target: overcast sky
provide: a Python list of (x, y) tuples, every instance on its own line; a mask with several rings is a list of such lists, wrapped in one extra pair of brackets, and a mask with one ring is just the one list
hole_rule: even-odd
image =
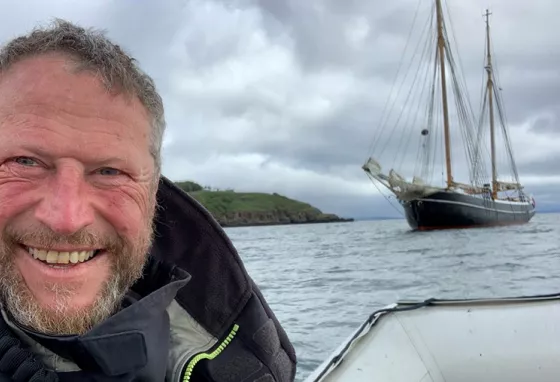
[[(5, 41), (55, 17), (64, 18), (82, 25), (106, 29), (109, 36), (129, 51), (155, 80), (165, 102), (168, 127), (164, 151), (164, 174), (174, 180), (192, 179), (204, 185), (243, 191), (276, 192), (314, 204), (325, 211), (347, 216), (395, 215), (394, 211), (361, 169), (380, 119), (382, 108), (388, 96), (419, 0), (380, 1), (376, 0), (149, 0), (20, 1), (3, 2), (0, 17), (0, 40)], [(557, 35), (560, 4), (549, 0), (524, 1), (518, 0), (447, 0), (467, 84), (477, 111), (481, 81), (484, 36), (483, 11), (489, 5), (492, 11), (493, 40), (512, 141), (522, 182), (535, 195), (539, 206), (560, 205), (560, 129), (558, 124), (560, 93), (560, 40)], [(423, 0), (418, 18), (428, 13), (431, 2)], [(419, 127), (411, 139), (420, 139)]]

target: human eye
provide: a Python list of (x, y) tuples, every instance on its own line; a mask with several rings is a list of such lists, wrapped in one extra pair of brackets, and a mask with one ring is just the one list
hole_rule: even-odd
[(40, 165), (38, 160), (29, 157), (19, 156), (21, 157), (16, 157), (11, 160), (13, 162), (20, 165), (28, 167), (35, 167)]
[(5, 159), (0, 165), (0, 172), (3, 174), (11, 174), (12, 176), (27, 177), (34, 177), (39, 175), (44, 174), (45, 170), (49, 169), (48, 165), (44, 162), (38, 159), (33, 157), (23, 156), (13, 156)]
[(108, 167), (104, 167), (97, 170), (98, 174), (102, 175), (103, 176), (116, 176), (121, 175), (124, 173), (123, 172), (117, 169)]

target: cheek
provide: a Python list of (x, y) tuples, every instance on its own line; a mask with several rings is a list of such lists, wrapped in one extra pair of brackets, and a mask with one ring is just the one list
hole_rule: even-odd
[(15, 182), (0, 183), (0, 225), (4, 225), (5, 221), (23, 212), (31, 207), (40, 199), (36, 188), (32, 183), (21, 181)]
[(152, 216), (153, 207), (149, 198), (134, 198), (125, 193), (116, 191), (104, 192), (98, 199), (99, 211), (114, 229), (121, 235), (131, 239), (145, 234), (146, 225)]

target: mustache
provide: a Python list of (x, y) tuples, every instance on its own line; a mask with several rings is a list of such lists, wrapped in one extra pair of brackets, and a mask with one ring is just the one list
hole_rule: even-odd
[(61, 245), (82, 246), (106, 250), (113, 253), (122, 250), (125, 240), (115, 233), (105, 234), (101, 235), (84, 228), (74, 233), (67, 235), (58, 233), (53, 231), (46, 226), (30, 227), (26, 229), (19, 229), (9, 226), (5, 228), (4, 239), (11, 246), (15, 246), (20, 244), (29, 245), (49, 250)]

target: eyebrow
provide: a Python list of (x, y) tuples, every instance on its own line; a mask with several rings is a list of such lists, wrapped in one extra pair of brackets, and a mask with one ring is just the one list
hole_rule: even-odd
[(31, 153), (38, 154), (36, 155), (50, 159), (54, 158), (53, 157), (53, 155), (42, 149), (41, 148), (34, 145), (23, 144), (21, 147), (22, 149)]
[[(87, 165), (106, 166), (118, 165), (125, 166), (130, 164), (130, 160), (122, 157), (112, 157), (84, 158), (76, 157), (75, 159)], [(58, 156), (36, 145), (25, 144), (20, 147), (24, 150), (32, 154), (46, 159), (50, 161), (54, 161)]]

